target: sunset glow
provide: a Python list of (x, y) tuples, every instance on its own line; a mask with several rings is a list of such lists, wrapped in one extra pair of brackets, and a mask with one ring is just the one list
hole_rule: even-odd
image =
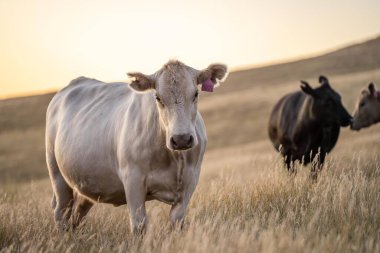
[(348, 1), (339, 0), (327, 1), (297, 1), (293, 0), (281, 1), (169, 1), (58, 1), (36, 0), (26, 1), (16, 0), (12, 1), (0, 0), (0, 98), (57, 89), (64, 86), (73, 78), (84, 75), (105, 81), (125, 80), (127, 71), (153, 72), (170, 59), (176, 58), (198, 69), (205, 68), (210, 62), (225, 62), (233, 69), (308, 56), (351, 43), (371, 38), (380, 34), (380, 0)]

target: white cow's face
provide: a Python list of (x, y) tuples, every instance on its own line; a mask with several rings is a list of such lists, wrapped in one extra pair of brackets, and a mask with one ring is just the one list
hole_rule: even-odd
[(209, 79), (216, 83), (226, 75), (227, 70), (226, 66), (218, 64), (210, 65), (205, 71), (199, 71), (191, 68), (177, 61), (171, 61), (154, 74), (149, 76), (138, 73), (129, 73), (129, 76), (135, 79), (130, 85), (133, 90), (140, 91), (154, 90), (156, 99), (156, 105), (158, 109), (161, 122), (164, 127), (166, 134), (166, 147), (172, 150), (185, 150), (190, 149), (198, 144), (198, 141), (195, 130), (195, 124), (197, 113), (198, 93), (198, 85)]
[(195, 130), (195, 122), (197, 113), (198, 93), (198, 89), (195, 77), (190, 72), (179, 70), (175, 72), (167, 71), (162, 73), (160, 77), (156, 80), (156, 100), (161, 120), (166, 131), (166, 144), (169, 149), (178, 150), (184, 150), (189, 149), (198, 144), (198, 142)]

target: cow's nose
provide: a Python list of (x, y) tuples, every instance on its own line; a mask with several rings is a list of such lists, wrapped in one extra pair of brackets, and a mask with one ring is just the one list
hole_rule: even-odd
[(190, 134), (181, 134), (179, 135), (173, 135), (170, 140), (172, 148), (175, 150), (185, 150), (190, 148), (193, 146), (194, 140), (193, 136)]
[(352, 125), (353, 121), (352, 117), (348, 117), (350, 118), (345, 118), (343, 122), (341, 122), (341, 126), (344, 127), (346, 127)]
[(358, 131), (360, 130), (360, 126), (359, 128), (356, 121), (355, 123), (355, 120), (352, 120), (350, 126), (351, 130)]

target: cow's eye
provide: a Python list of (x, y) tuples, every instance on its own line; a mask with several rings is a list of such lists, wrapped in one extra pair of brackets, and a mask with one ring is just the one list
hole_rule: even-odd
[(358, 105), (361, 107), (363, 107), (365, 104), (365, 102), (362, 102)]
[(198, 98), (199, 94), (198, 90), (197, 90), (194, 96), (193, 102), (194, 101)]

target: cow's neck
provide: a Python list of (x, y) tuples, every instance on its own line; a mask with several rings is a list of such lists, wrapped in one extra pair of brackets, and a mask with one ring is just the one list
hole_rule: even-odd
[(375, 121), (372, 123), (375, 124), (380, 122), (380, 110), (376, 118), (375, 117)]
[(314, 100), (309, 103), (311, 104), (311, 108), (310, 112), (308, 116), (309, 120), (308, 121), (310, 129), (317, 128), (327, 129), (331, 129), (333, 128), (335, 124), (332, 122), (327, 122), (325, 118), (319, 116), (319, 117), (313, 112), (317, 110), (315, 107), (317, 106), (314, 104)]
[(380, 121), (380, 92), (378, 92), (378, 97), (376, 102), (377, 106), (377, 107), (373, 109), (375, 109), (377, 114), (376, 117), (374, 124), (375, 123), (379, 123)]
[(178, 203), (181, 199), (181, 194), (180, 194), (183, 189), (183, 172), (185, 168), (185, 160), (186, 158), (184, 152), (175, 152), (175, 154), (177, 157), (176, 162), (177, 160), (177, 165), (178, 165), (176, 177), (177, 178), (176, 187), (175, 192), (176, 190), (176, 198), (173, 202)]

